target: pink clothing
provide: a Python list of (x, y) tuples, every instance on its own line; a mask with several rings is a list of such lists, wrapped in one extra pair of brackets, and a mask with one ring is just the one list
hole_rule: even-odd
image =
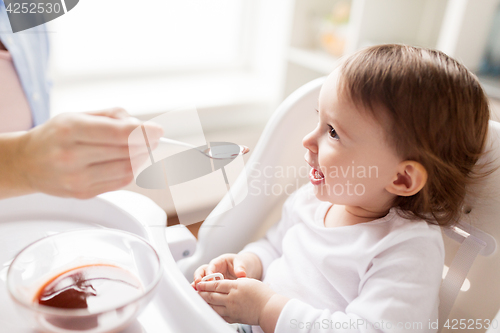
[(29, 130), (32, 126), (33, 122), (30, 107), (21, 84), (11, 56), (9, 52), (5, 50), (0, 50), (0, 133), (4, 132), (8, 132)]

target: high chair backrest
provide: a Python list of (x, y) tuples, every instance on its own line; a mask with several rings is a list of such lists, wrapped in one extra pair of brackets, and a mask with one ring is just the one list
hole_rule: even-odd
[[(497, 248), (497, 242), (500, 238), (500, 122), (489, 121), (489, 125), (487, 142), (484, 155), (478, 162), (478, 166), (484, 166), (483, 171), (494, 170), (492, 173), (481, 179), (468, 190), (460, 222), (455, 229), (442, 229), (448, 237), (444, 237), (446, 254), (445, 266), (450, 268), (441, 287), (440, 300), (440, 326), (444, 326), (442, 331), (470, 330), (476, 332), (485, 331), (488, 325), (500, 308), (500, 254)], [(466, 330), (460, 329), (460, 323), (466, 323)], [(461, 285), (463, 291), (458, 291)], [(463, 281), (466, 273), (467, 280)]]
[[(223, 253), (238, 252), (246, 244), (263, 234), (264, 229), (279, 219), (282, 204), (288, 195), (308, 181), (308, 167), (304, 160), (305, 148), (302, 148), (302, 140), (305, 135), (314, 129), (318, 120), (316, 114), (319, 92), (325, 78), (320, 78), (306, 84), (297, 90), (284, 100), (269, 120), (254, 150), (245, 167), (246, 175), (240, 176), (230, 190), (235, 192), (249, 190), (246, 198), (234, 208), (220, 215), (214, 216), (210, 215), (201, 226), (198, 233), (198, 240), (196, 252), (190, 257), (179, 261), (178, 265), (188, 280), (192, 282), (194, 270), (202, 264), (208, 263), (212, 259)], [(222, 201), (227, 201), (231, 199), (226, 196)], [(228, 204), (221, 201), (220, 205)]]
[[(315, 127), (317, 120), (315, 113), (320, 89), (326, 78), (319, 78), (301, 87), (287, 98), (278, 108), (269, 121), (245, 168), (247, 175), (242, 175), (232, 187), (231, 191), (248, 191), (247, 197), (239, 205), (220, 215), (211, 214), (200, 227), (196, 252), (190, 257), (179, 261), (178, 265), (187, 279), (192, 282), (195, 269), (221, 254), (238, 252), (245, 245), (261, 236), (270, 225), (279, 219), (282, 203), (295, 190), (308, 181), (308, 168), (304, 160), (305, 149), (302, 148), (302, 138)], [(500, 307), (500, 289), (498, 285), (500, 278), (500, 256), (496, 247), (496, 239), (500, 239), (500, 168), (476, 184), (467, 196), (461, 221), (455, 230), (449, 229), (443, 230), (446, 254), (445, 264), (450, 270), (441, 288), (440, 327), (444, 324), (451, 310), (449, 325), (450, 329), (456, 318), (460, 327), (460, 319), (474, 320), (474, 325), (478, 325), (478, 320), (482, 319), (483, 327), (480, 331), (475, 327), (474, 332), (485, 331), (484, 321), (493, 319)], [(490, 120), (487, 151), (479, 163), (490, 162), (489, 168), (500, 166), (500, 124)], [(466, 275), (471, 288), (466, 291), (458, 291)], [(227, 196), (222, 200), (227, 203), (231, 197)]]

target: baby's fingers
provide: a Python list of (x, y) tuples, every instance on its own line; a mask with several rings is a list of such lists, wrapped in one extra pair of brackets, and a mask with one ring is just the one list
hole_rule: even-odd
[(212, 274), (216, 272), (220, 272), (220, 269), (218, 269), (218, 265), (212, 263), (210, 264), (209, 264), (206, 270), (206, 275), (208, 275)]
[(227, 269), (227, 263), (225, 259), (220, 257), (218, 257), (211, 261), (206, 269), (206, 275), (212, 274), (218, 272), (223, 273), (223, 275), (226, 275)]
[(237, 278), (242, 278), (246, 277), (246, 267), (243, 261), (239, 259), (237, 256), (234, 260), (234, 274), (235, 274)]
[(201, 281), (203, 277), (207, 275), (206, 267), (207, 269), (208, 265), (206, 264), (201, 266), (197, 269), (196, 270), (194, 274), (194, 279), (193, 283), (195, 287), (197, 283)]

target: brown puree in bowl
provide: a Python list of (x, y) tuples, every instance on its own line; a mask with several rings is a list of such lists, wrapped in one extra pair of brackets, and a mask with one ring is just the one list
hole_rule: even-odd
[(34, 301), (39, 304), (56, 308), (71, 309), (88, 309), (89, 313), (94, 313), (104, 310), (108, 310), (118, 306), (123, 305), (139, 296), (143, 293), (143, 286), (136, 276), (124, 269), (116, 266), (104, 264), (96, 264), (77, 267), (61, 273), (54, 277), (44, 284), (35, 297)]

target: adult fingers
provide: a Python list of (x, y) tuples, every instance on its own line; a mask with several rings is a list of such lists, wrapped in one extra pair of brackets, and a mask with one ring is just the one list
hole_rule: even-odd
[[(83, 114), (76, 118), (72, 121), (71, 128), (74, 132), (74, 136), (77, 142), (94, 144), (109, 145), (121, 145), (126, 146), (130, 144), (144, 144), (144, 139), (138, 141), (134, 140), (129, 140), (129, 136), (136, 128), (140, 128), (141, 124), (136, 118), (130, 118), (116, 119), (108, 117), (103, 117), (85, 114)], [(154, 142), (158, 140), (163, 135), (163, 131), (162, 127), (156, 124), (150, 122), (142, 126), (147, 129), (148, 136), (148, 140)]]
[(74, 155), (73, 158), (77, 158), (82, 160), (86, 165), (96, 164), (109, 161), (126, 159), (136, 157), (131, 155), (131, 153), (140, 154), (141, 152), (137, 150), (130, 151), (127, 146), (109, 146), (90, 144), (78, 144), (71, 149)]
[(159, 139), (163, 136), (163, 128), (158, 124), (151, 122), (146, 122), (135, 128), (130, 134), (128, 138), (128, 142), (129, 146), (133, 146), (137, 145), (144, 146), (148, 146), (152, 150), (156, 149), (159, 143)]
[(102, 110), (91, 111), (85, 112), (87, 114), (99, 116), (104, 116), (117, 119), (121, 119), (130, 117), (130, 116), (126, 110), (122, 108), (118, 107), (113, 107), (115, 108), (111, 108)]
[(136, 118), (128, 118), (118, 119), (86, 114), (82, 114), (72, 119), (71, 127), (70, 127), (74, 134), (75, 140), (80, 143), (107, 145), (119, 145), (128, 146), (128, 138), (131, 132), (141, 124)]
[(130, 161), (131, 160), (127, 158), (125, 159), (108, 161), (108, 162), (93, 164), (87, 167), (86, 174), (87, 180), (94, 184), (109, 181), (121, 179), (128, 179), (129, 183), (133, 178), (133, 173)]
[[(147, 140), (151, 148), (151, 149), (155, 149), (157, 147), (158, 141), (163, 134), (163, 128), (160, 124), (152, 122), (153, 121), (147, 121), (142, 124), (142, 130), (143, 134), (147, 137)], [(161, 134), (158, 130), (158, 128), (161, 128)]]
[(122, 146), (112, 146), (90, 145), (81, 145), (76, 149), (82, 149), (78, 154), (81, 158), (87, 165), (96, 164), (117, 160), (131, 159), (132, 165), (137, 165), (141, 163), (150, 158), (150, 154), (147, 150), (135, 149), (130, 147)]

